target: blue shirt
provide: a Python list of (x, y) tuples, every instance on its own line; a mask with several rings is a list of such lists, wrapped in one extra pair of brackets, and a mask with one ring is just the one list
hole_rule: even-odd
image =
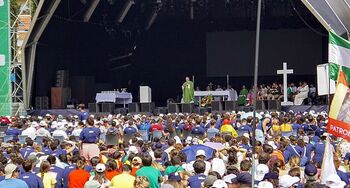
[(58, 149), (54, 151), (52, 151), (51, 155), (52, 155), (56, 157), (60, 157), (58, 156), (62, 154), (65, 155), (67, 154), (67, 151), (63, 149)]
[(62, 179), (63, 171), (65, 171), (61, 168), (56, 166), (51, 166), (50, 168), (50, 172), (54, 173), (56, 174), (56, 178), (55, 178), (57, 182), (56, 181), (55, 188), (62, 188), (63, 186), (63, 177)]
[(204, 135), (205, 132), (204, 128), (196, 126), (196, 127), (193, 128), (191, 132), (192, 134), (197, 135)]
[(337, 173), (341, 180), (345, 182), (347, 184), (349, 184), (350, 180), (349, 182), (349, 178), (348, 174), (343, 172), (339, 170), (337, 170)]
[(9, 179), (5, 179), (0, 182), (0, 188), (29, 188), (27, 184), (22, 180), (18, 179), (11, 178)]
[(239, 132), (240, 134), (247, 133), (252, 133), (252, 129), (250, 125), (243, 125), (239, 127)]
[[(288, 145), (286, 148), (286, 150), (283, 154), (286, 162), (288, 162), (290, 158), (294, 157), (292, 156), (296, 156), (300, 157), (303, 156), (304, 149), (303, 149), (299, 146), (295, 145), (294, 144), (292, 148), (292, 145)], [(294, 150), (293, 148), (294, 146)]]
[(80, 120), (81, 121), (86, 120), (87, 119), (89, 115), (88, 112), (82, 111), (81, 112), (80, 111), (78, 115)]
[(76, 169), (76, 166), (74, 165), (70, 165), (66, 167), (65, 168), (62, 174), (63, 182), (63, 188), (68, 188), (68, 179), (69, 175), (72, 171)]
[(28, 146), (26, 147), (25, 147), (21, 149), (20, 148), (20, 152), (23, 158), (26, 159), (27, 159), (30, 154), (34, 152), (34, 149), (32, 147)]
[(190, 188), (199, 188), (201, 187), (201, 183), (204, 182), (205, 178), (206, 180), (206, 176), (203, 174), (196, 174), (198, 175), (191, 176), (188, 180), (188, 181)]
[(27, 172), (23, 173), (23, 174), (19, 176), (19, 179), (23, 180), (28, 186), (28, 187), (33, 188), (43, 188), (43, 183), (41, 178), (35, 174), (34, 174), (31, 172)]
[(52, 152), (51, 148), (47, 147), (43, 147), (42, 150), (42, 152), (46, 155), (51, 155), (52, 153)]
[(322, 142), (318, 142), (320, 143), (316, 143), (314, 146), (314, 150), (315, 156), (314, 154), (313, 161), (316, 162), (320, 162), (318, 163), (322, 164), (323, 157), (325, 146), (326, 145)]
[(79, 139), (84, 143), (97, 143), (99, 139), (100, 133), (101, 135), (100, 129), (93, 127), (86, 127), (88, 128), (83, 128), (82, 132), (80, 134)]
[(150, 127), (151, 127), (150, 123), (146, 122), (141, 124), (140, 123), (139, 129), (142, 130), (146, 130), (149, 134)]
[(313, 147), (315, 146), (309, 143), (306, 145), (306, 158), (307, 156), (308, 160), (311, 160), (311, 156), (312, 150), (313, 152), (315, 148)]
[(137, 129), (133, 127), (129, 126), (130, 127), (126, 127), (124, 130), (124, 133), (130, 135), (131, 134), (135, 134), (137, 131)]
[(18, 137), (16, 136), (21, 135), (21, 130), (20, 130), (16, 128), (10, 128), (6, 130), (5, 133), (7, 135), (12, 135)]

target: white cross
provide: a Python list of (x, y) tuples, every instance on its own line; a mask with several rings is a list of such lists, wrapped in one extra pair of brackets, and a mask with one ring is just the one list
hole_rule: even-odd
[(283, 69), (281, 70), (277, 70), (277, 74), (283, 74), (283, 89), (284, 99), (282, 103), (282, 105), (290, 105), (294, 104), (292, 102), (288, 102), (287, 95), (287, 74), (293, 74), (293, 69), (287, 69), (287, 62), (283, 62)]

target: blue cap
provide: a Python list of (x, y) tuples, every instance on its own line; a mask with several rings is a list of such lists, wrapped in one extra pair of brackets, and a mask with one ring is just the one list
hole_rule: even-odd
[(305, 170), (304, 171), (306, 175), (311, 176), (315, 176), (317, 173), (317, 167), (313, 164), (308, 164), (305, 166)]

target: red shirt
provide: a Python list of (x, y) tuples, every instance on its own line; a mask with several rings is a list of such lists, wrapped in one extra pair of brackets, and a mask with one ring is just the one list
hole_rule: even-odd
[(115, 176), (120, 174), (121, 173), (115, 170), (111, 170), (113, 171), (106, 171), (106, 178), (111, 181), (111, 179)]
[(131, 171), (130, 175), (135, 176), (136, 176), (137, 169), (138, 171), (139, 169), (140, 168), (132, 167), (132, 171)]
[(69, 174), (68, 181), (68, 187), (71, 188), (84, 188), (85, 183), (89, 180), (90, 174), (84, 170), (80, 169), (76, 169), (78, 170), (74, 170)]
[(151, 133), (152, 132), (156, 130), (161, 131), (163, 130), (163, 126), (161, 124), (155, 123), (154, 125), (153, 123), (150, 129)]

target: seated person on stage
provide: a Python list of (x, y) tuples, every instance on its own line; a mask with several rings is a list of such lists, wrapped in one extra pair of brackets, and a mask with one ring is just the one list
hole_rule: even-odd
[(294, 105), (301, 105), (303, 103), (304, 99), (306, 99), (308, 96), (309, 91), (309, 87), (306, 82), (303, 82), (301, 86), (300, 85), (299, 93), (295, 95), (294, 101)]

